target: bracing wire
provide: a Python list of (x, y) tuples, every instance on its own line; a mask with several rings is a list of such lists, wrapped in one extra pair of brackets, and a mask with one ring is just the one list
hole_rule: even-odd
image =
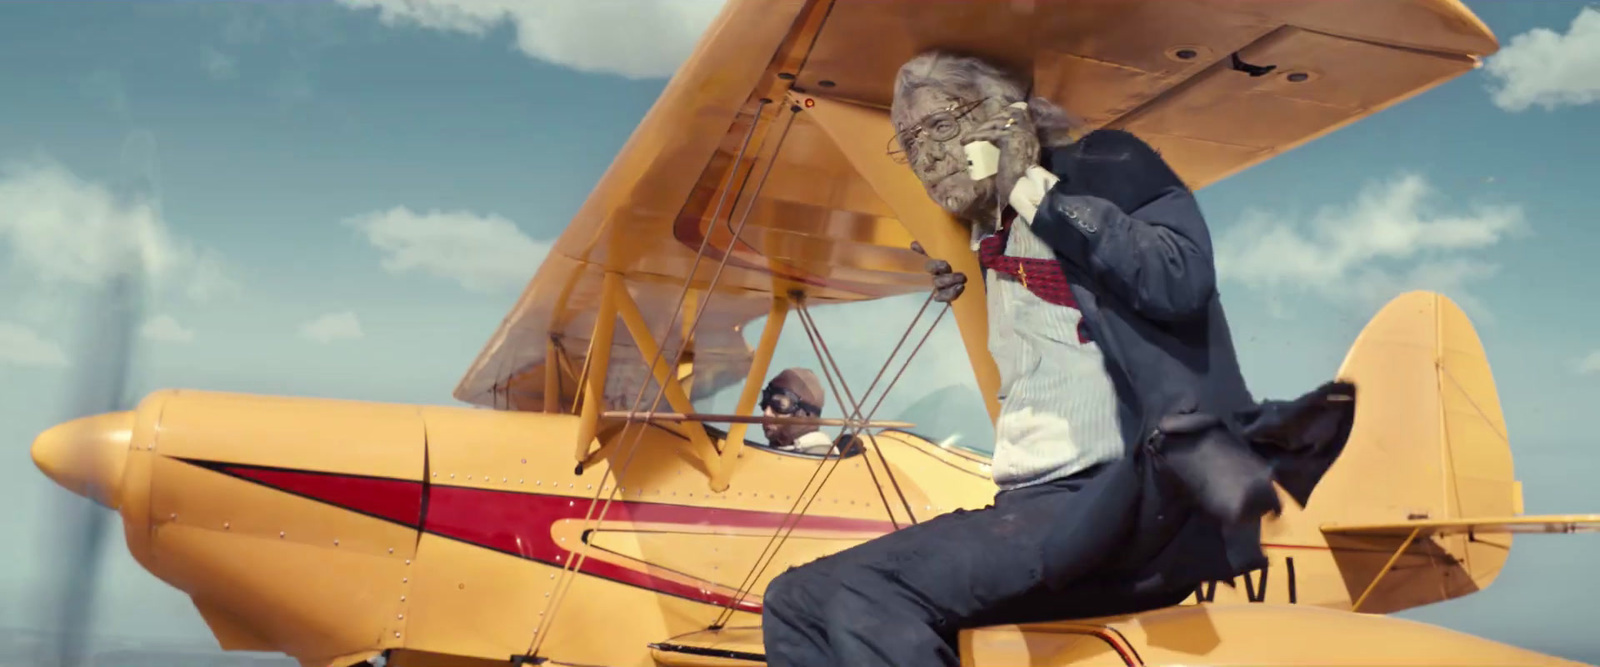
[[(718, 616), (712, 627), (724, 627), (738, 606), (749, 594), (775, 558), (778, 551), (806, 513), (841, 461), (843, 456), (831, 456), (820, 461), (778, 528), (741, 583), (732, 602)], [(879, 395), (878, 400), (863, 419), (855, 423), (853, 436), (858, 436), (882, 405), (884, 399), (897, 383), (948, 310), (948, 305), (939, 314), (906, 358), (895, 376)], [(863, 395), (864, 399), (870, 396), (921, 319), (932, 299), (931, 293)], [(840, 392), (832, 384), (831, 373), (817, 341), (820, 335), (804, 306), (800, 304), (801, 319), (807, 335), (824, 366), (824, 375), (829, 378), (830, 385), (837, 398)], [(860, 405), (855, 405), (853, 413), (860, 417)], [(821, 481), (817, 482), (815, 477), (825, 469)], [(818, 485), (815, 490), (810, 489), (814, 481)]]
[[(621, 482), (636, 453), (644, 429), (637, 429), (626, 449), (621, 467), (608, 467), (606, 475), (612, 479), (609, 494), (604, 479), (584, 516), (584, 534), (589, 533), (603, 521), (621, 486)], [(546, 637), (565, 596), (588, 554), (588, 543), (586, 539), (579, 547), (579, 554), (564, 565), (561, 579), (541, 615), (544, 620), (539, 625), (524, 658), (535, 655)], [(770, 158), (734, 234), (735, 240), (743, 230), (754, 207), (754, 201), (776, 162), (776, 158), (800, 108), (792, 105)], [(731, 168), (721, 197), (710, 219), (713, 225), (720, 216), (732, 183), (767, 102), (762, 101), (757, 107), (749, 129)], [(701, 261), (704, 257), (712, 235), (708, 233), (702, 240), (693, 264), (687, 273), (671, 318), (665, 330), (670, 332), (683, 312), (683, 305)], [(705, 299), (709, 301), (732, 254), (731, 250), (723, 253), (706, 291)], [(636, 420), (648, 382), (641, 382), (630, 415), (624, 425), (624, 431)], [(654, 415), (666, 390), (666, 383), (657, 382), (658, 390), (644, 419), (647, 423)], [(697, 309), (694, 321), (681, 340), (691, 339), (703, 319), (704, 307)], [(667, 349), (667, 345), (661, 345), (645, 371), (651, 375)], [(681, 361), (685, 346), (680, 345), (669, 368), (677, 366)], [(607, 496), (596, 517), (595, 511), (603, 492)], [(736, 198), (732, 211), (738, 211), (738, 198)], [(744, 190), (742, 183), (739, 189), (741, 198)]]
[[(802, 319), (810, 322), (810, 327), (815, 333), (815, 343), (825, 364), (832, 366), (840, 378), (843, 386), (843, 377), (838, 365), (808, 310), (802, 309), (801, 314)], [(897, 480), (882, 454), (874, 439), (872, 448), (878, 455), (880, 462), (884, 467), (885, 473), (900, 500), (909, 520), (915, 523), (915, 519), (909, 503), (902, 492)], [(898, 523), (889, 507), (889, 502), (880, 484), (877, 483), (876, 474), (872, 473), (874, 484), (878, 486), (879, 496), (883, 499), (885, 510), (889, 513), (892, 524), (898, 529)], [(863, 394), (861, 402), (857, 404), (852, 397), (852, 409), (857, 418), (861, 418), (861, 407), (871, 394)], [(858, 436), (863, 428), (858, 425), (852, 436)], [(882, 395), (886, 396), (891, 384)], [(844, 384), (845, 392), (849, 391), (848, 386)], [(907, 335), (913, 329), (907, 328)], [(887, 368), (889, 364), (886, 362), (883, 368)], [(867, 469), (871, 472), (870, 462)]]

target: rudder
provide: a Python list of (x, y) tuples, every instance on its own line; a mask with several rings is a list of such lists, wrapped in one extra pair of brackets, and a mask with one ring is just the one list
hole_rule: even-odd
[[(1390, 524), (1402, 521), (1442, 521), (1521, 515), (1521, 486), (1516, 482), (1504, 419), (1488, 360), (1480, 340), (1467, 315), (1445, 295), (1418, 291), (1397, 296), (1376, 314), (1356, 339), (1339, 370), (1339, 378), (1357, 383), (1359, 394), (1355, 428), (1346, 451), (1319, 488), (1319, 495), (1339, 496), (1337, 512), (1340, 524)], [(1423, 536), (1408, 552), (1433, 563), (1397, 566), (1362, 611), (1391, 611), (1465, 595), (1492, 584), (1505, 562), (1513, 542), (1509, 532)], [(1357, 593), (1378, 574), (1346, 572), (1347, 581)]]

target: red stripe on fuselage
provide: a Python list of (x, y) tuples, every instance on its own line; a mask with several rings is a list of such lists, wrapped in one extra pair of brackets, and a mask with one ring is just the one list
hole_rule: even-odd
[(290, 493), (415, 528), (420, 525), (423, 496), (423, 485), (416, 481), (247, 466), (221, 465), (207, 465), (209, 468)]
[[(546, 564), (562, 567), (580, 545), (557, 545), (551, 528), (561, 520), (583, 520), (589, 509), (591, 498), (524, 493), (438, 485), (423, 486), (422, 482), (296, 470), (191, 461), (187, 462), (310, 499), (412, 527), (443, 537)], [(725, 534), (737, 529), (779, 529), (787, 525), (796, 529), (849, 532), (888, 533), (895, 527), (888, 521), (822, 516), (794, 516), (784, 513), (617, 500), (612, 502), (603, 520), (702, 527), (708, 535)], [(748, 598), (737, 602), (708, 581), (699, 586), (591, 557), (582, 564), (581, 573), (678, 597), (759, 613), (761, 604)], [(420, 517), (424, 499), (428, 507), (426, 517)]]

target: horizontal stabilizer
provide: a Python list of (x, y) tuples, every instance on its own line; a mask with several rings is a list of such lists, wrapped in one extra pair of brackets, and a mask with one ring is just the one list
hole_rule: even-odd
[(1407, 521), (1377, 524), (1326, 524), (1320, 529), (1326, 534), (1337, 534), (1351, 536), (1385, 536), (1404, 537), (1416, 531), (1418, 537), (1470, 533), (1557, 533), (1600, 532), (1600, 514), (1512, 516)]

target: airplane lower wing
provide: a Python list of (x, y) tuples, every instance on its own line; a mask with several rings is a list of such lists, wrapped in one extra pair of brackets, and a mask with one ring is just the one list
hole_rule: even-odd
[(1403, 537), (1416, 533), (1416, 537), (1469, 533), (1555, 533), (1600, 532), (1600, 514), (1582, 514), (1578, 515), (1553, 515), (1486, 517), (1431, 520), (1418, 520), (1373, 524), (1325, 525), (1320, 529), (1326, 534), (1337, 534), (1351, 536), (1384, 536)]

